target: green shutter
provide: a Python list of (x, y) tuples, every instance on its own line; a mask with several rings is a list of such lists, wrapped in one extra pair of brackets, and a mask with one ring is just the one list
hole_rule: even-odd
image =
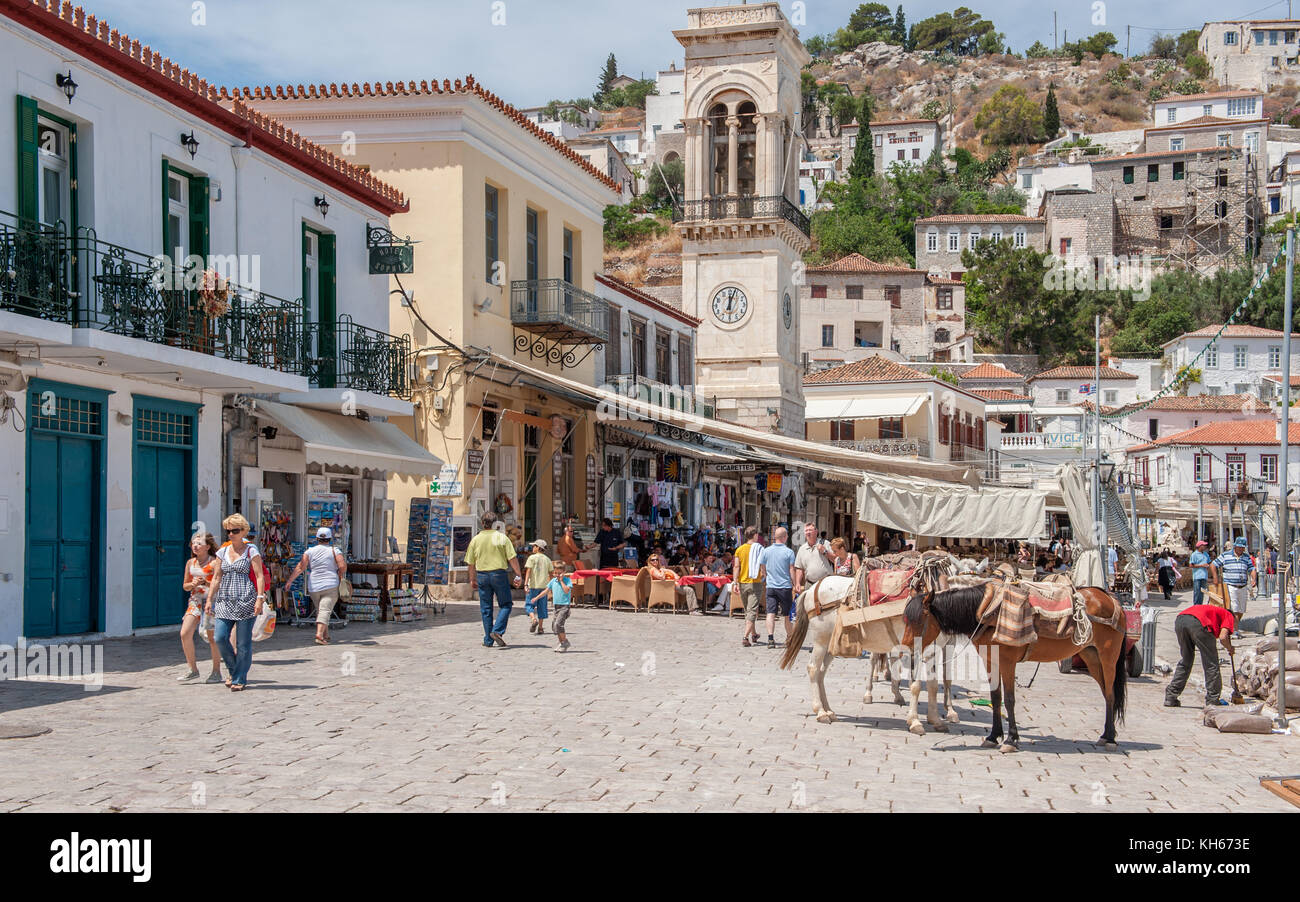
[(325, 362), (320, 387), (335, 388), (335, 375), (337, 371), (337, 342), (336, 329), (337, 321), (336, 298), (336, 240), (334, 234), (318, 234), (318, 252), (320, 276), (319, 294), (320, 304), (320, 353)]
[(162, 246), (162, 254), (170, 259), (175, 249), (168, 247), (169, 240), (168, 223), (170, 202), (169, 193), (169, 162), (163, 158), (162, 163)]
[(18, 214), (21, 221), (34, 222), (39, 218), (39, 202), (38, 197), (39, 183), (37, 103), (34, 99), (19, 95), (17, 99), (17, 151), (18, 173), (17, 198)]
[(207, 267), (210, 248), (209, 181), (207, 177), (189, 176), (190, 238), (190, 253), (204, 259), (203, 268)]

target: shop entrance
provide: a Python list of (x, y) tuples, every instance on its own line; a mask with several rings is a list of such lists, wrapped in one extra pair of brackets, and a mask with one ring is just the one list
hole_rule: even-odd
[(179, 623), (186, 609), (178, 578), (189, 557), (189, 540), (195, 517), (194, 468), (194, 406), (168, 402), (137, 399), (134, 415), (133, 488), (133, 629)]
[(538, 477), (539, 455), (533, 452), (525, 452), (524, 459), (524, 493), (522, 502), (524, 507), (522, 520), (525, 535), (524, 540), (530, 543), (537, 535), (538, 513), (537, 509), (538, 501)]

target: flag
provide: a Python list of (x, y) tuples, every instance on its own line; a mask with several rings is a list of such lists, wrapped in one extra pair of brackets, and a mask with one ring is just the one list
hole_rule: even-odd
[(1079, 394), (1088, 395), (1094, 393), (1095, 388), (1092, 384), (1088, 383), (1079, 385)]

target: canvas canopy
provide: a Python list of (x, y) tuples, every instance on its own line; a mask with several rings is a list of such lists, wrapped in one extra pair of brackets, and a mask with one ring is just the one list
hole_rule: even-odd
[(1004, 538), (1025, 539), (1039, 536), (1044, 530), (1047, 492), (1039, 490), (982, 486), (977, 488), (922, 479), (900, 479), (872, 474), (859, 485), (857, 500), (858, 520), (924, 536), (963, 538)]
[(1061, 488), (1073, 533), (1074, 563), (1070, 573), (1072, 583), (1077, 587), (1107, 587), (1106, 566), (1102, 558), (1098, 540), (1099, 530), (1094, 519), (1090, 500), (1081, 471), (1075, 464), (1065, 464), (1058, 472)]

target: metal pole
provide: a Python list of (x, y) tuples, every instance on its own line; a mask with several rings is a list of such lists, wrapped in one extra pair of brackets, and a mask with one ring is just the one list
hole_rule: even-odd
[(1094, 320), (1095, 338), (1095, 376), (1094, 395), (1095, 423), (1095, 444), (1093, 476), (1093, 513), (1094, 523), (1102, 523), (1101, 489), (1100, 476), (1101, 450), (1101, 423), (1100, 404), (1102, 395), (1101, 387), (1100, 340), (1100, 316), (1096, 315)]
[(1203, 484), (1197, 483), (1198, 505), (1197, 536), (1198, 541), (1204, 540), (1204, 524), (1203, 501)]
[(1221, 553), (1224, 545), (1223, 528), (1223, 500), (1221, 495), (1216, 495), (1217, 505), (1216, 528), (1215, 551), (1215, 558)]
[[(1290, 549), (1288, 524), (1289, 424), (1291, 360), (1291, 338), (1293, 323), (1293, 285), (1295, 254), (1295, 226), (1287, 229), (1286, 238), (1285, 302), (1282, 372), (1283, 395), (1280, 428), (1280, 455), (1279, 494), (1280, 502), (1279, 535), (1289, 563)], [(1285, 729), (1287, 723), (1286, 706), (1285, 670), (1287, 607), (1287, 586), (1290, 570), (1289, 566), (1279, 595), (1278, 614), (1279, 660), (1277, 687), (1278, 724)]]

